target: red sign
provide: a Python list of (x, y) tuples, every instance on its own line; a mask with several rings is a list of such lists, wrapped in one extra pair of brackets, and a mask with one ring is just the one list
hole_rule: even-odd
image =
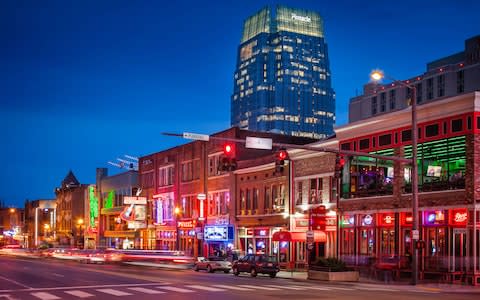
[(312, 229), (315, 230), (325, 230), (326, 226), (326, 207), (324, 206), (318, 206), (318, 207), (311, 210), (311, 219)]
[(450, 225), (457, 226), (466, 226), (468, 223), (468, 212), (466, 208), (462, 209), (453, 209), (449, 211), (449, 221)]
[(401, 213), (401, 221), (402, 225), (412, 225), (413, 223), (413, 217), (411, 212), (404, 212), (406, 213)]
[(385, 226), (394, 226), (395, 224), (395, 215), (392, 213), (387, 213), (383, 214), (380, 214), (380, 225)]

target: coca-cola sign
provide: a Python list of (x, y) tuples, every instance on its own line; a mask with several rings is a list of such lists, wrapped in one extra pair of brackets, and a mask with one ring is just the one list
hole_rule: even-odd
[(325, 230), (326, 226), (326, 207), (322, 205), (312, 209), (311, 212), (311, 219), (312, 229), (315, 230)]

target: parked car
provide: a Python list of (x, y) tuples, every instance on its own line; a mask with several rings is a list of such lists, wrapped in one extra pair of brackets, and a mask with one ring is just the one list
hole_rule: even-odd
[(216, 271), (222, 271), (225, 273), (229, 273), (232, 267), (232, 265), (230, 261), (223, 257), (217, 257), (213, 256), (208, 258), (202, 257), (198, 257), (198, 259), (195, 263), (194, 266), (194, 270), (197, 271), (202, 270), (206, 270), (210, 273), (212, 273)]
[(251, 277), (256, 277), (258, 273), (263, 274), (268, 274), (272, 278), (276, 277), (276, 275), (279, 271), (279, 267), (277, 259), (275, 256), (270, 256), (263, 254), (249, 254), (234, 262), (232, 268), (233, 273), (236, 277), (242, 272), (250, 273)]

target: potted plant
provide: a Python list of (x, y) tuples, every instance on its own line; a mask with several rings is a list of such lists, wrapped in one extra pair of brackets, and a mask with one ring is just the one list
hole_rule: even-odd
[(346, 265), (346, 263), (338, 258), (331, 257), (329, 258), (319, 258), (309, 266), (308, 273), (308, 279), (314, 280), (331, 281), (359, 281), (359, 272), (354, 270)]

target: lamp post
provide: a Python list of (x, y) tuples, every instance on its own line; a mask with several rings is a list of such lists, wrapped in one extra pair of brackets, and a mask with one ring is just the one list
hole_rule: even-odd
[(402, 81), (399, 81), (387, 76), (381, 70), (374, 70), (370, 75), (371, 79), (377, 82), (384, 78), (391, 80), (411, 90), (411, 101), (412, 135), (412, 159), (411, 163), (412, 167), (412, 174), (411, 178), (412, 186), (412, 212), (413, 216), (412, 229), (413, 250), (412, 263), (412, 285), (416, 285), (418, 283), (419, 253), (415, 243), (419, 238), (419, 230), (418, 199), (418, 175), (417, 152), (418, 131), (417, 126), (416, 101), (416, 93), (417, 93), (415, 85), (408, 84)]
[(178, 251), (180, 250), (180, 239), (179, 232), (180, 234), (179, 225), (179, 221), (181, 210), (178, 206), (174, 208), (175, 219), (176, 237), (176, 245), (175, 250)]
[[(77, 242), (77, 246), (80, 246), (80, 243), (81, 239), (85, 239), (84, 238), (83, 233), (83, 228), (84, 220), (81, 218), (77, 220), (78, 234)], [(84, 249), (84, 240), (83, 241), (82, 245)]]

